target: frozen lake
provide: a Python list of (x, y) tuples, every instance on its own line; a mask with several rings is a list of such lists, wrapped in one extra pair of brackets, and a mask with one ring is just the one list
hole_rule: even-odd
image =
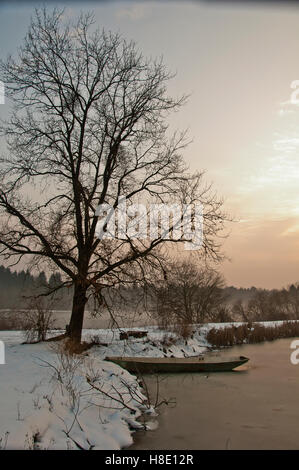
[[(108, 312), (94, 314), (94, 312), (86, 310), (84, 318), (83, 328), (88, 329), (119, 327), (126, 327), (130, 328), (136, 326), (146, 326), (155, 324), (155, 322), (149, 315), (133, 311), (125, 311), (122, 309), (121, 313), (114, 312), (113, 317), (116, 323), (113, 323), (112, 318)], [(54, 326), (56, 328), (64, 328), (69, 323), (71, 315), (71, 310), (53, 310)], [(3, 318), (15, 317), (22, 318), (22, 311), (18, 310), (4, 309), (0, 309), (0, 322), (2, 317)]]
[[(250, 358), (249, 364), (233, 372), (217, 373), (208, 375), (196, 374), (169, 375), (160, 382), (160, 398), (176, 397), (176, 407), (163, 406), (158, 419), (159, 427), (155, 431), (139, 432), (134, 435), (135, 444), (129, 449), (290, 449), (299, 449), (299, 365), (292, 365), (290, 359), (292, 338), (254, 345), (246, 345), (225, 350), (221, 354), (229, 356), (243, 355)], [(155, 379), (147, 379), (153, 392), (155, 388)]]

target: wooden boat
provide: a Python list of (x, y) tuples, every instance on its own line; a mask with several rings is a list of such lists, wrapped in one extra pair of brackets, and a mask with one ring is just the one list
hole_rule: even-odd
[(230, 371), (246, 363), (249, 359), (243, 356), (232, 358), (215, 357), (208, 359), (201, 356), (194, 356), (185, 358), (163, 357), (165, 358), (142, 357), (132, 357), (111, 356), (104, 358), (115, 363), (131, 372), (139, 373), (170, 373), (193, 372), (219, 372)]

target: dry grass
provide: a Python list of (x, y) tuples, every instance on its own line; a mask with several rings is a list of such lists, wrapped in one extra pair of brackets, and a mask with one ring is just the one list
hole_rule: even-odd
[(192, 336), (193, 332), (193, 328), (192, 330), (193, 325), (189, 323), (185, 322), (180, 322), (173, 327), (173, 331), (180, 337), (183, 339), (187, 340), (188, 339)]
[(168, 331), (170, 333), (165, 333), (165, 336), (169, 335), (174, 337), (176, 336), (185, 340), (186, 340), (192, 337), (194, 332), (193, 329), (193, 324), (186, 322), (180, 321), (182, 322), (169, 321), (169, 323), (165, 324), (166, 323), (161, 323), (158, 325), (160, 330), (164, 331)]
[(174, 345), (177, 341), (177, 337), (174, 335), (170, 333), (165, 333), (161, 339), (160, 342), (161, 346), (168, 348)]
[(6, 330), (22, 330), (23, 328), (23, 312), (19, 311), (9, 311), (9, 310), (0, 313), (0, 329), (1, 331)]
[(97, 345), (97, 343), (91, 341), (91, 342), (82, 341), (81, 343), (76, 342), (69, 338), (67, 338), (63, 343), (63, 349), (67, 354), (74, 355), (79, 355), (87, 351), (93, 347), (95, 345)]
[(238, 326), (233, 326), (217, 329), (214, 328), (209, 331), (206, 338), (211, 345), (217, 347), (226, 346), (230, 346), (247, 343), (247, 344), (263, 342), (264, 341), (271, 341), (282, 338), (295, 337), (299, 336), (299, 322), (286, 321), (281, 324), (272, 326), (265, 326), (258, 323), (248, 323)]
[(87, 339), (87, 341), (82, 341), (79, 343), (73, 340), (65, 335), (59, 335), (61, 336), (57, 338), (62, 340), (63, 350), (68, 354), (81, 354), (87, 351), (93, 347), (94, 346), (102, 346), (107, 347), (109, 343), (103, 343), (99, 335), (93, 334), (95, 335), (90, 335)]

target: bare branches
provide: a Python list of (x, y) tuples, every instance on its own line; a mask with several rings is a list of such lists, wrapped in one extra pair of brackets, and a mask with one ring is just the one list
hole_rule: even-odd
[(180, 332), (182, 336), (187, 336), (192, 333), (189, 326), (195, 323), (202, 323), (206, 321), (217, 321), (223, 308), (225, 297), (223, 290), (225, 285), (223, 277), (215, 270), (210, 267), (197, 265), (191, 258), (185, 260), (173, 262), (168, 266), (166, 279), (152, 284), (153, 297), (155, 302), (154, 313), (161, 325), (167, 326), (172, 325)]
[(131, 236), (117, 238), (109, 243), (96, 237), (97, 220), (96, 209), (100, 204), (109, 204), (116, 210), (119, 198), (125, 196), (131, 205), (139, 200), (168, 204), (175, 200), (182, 204), (203, 203), (205, 230), (202, 251), (204, 256), (220, 259), (220, 244), (215, 241), (228, 217), (222, 211), (222, 202), (203, 181), (203, 173), (190, 175), (182, 157), (182, 152), (188, 143), (185, 132), (176, 133), (169, 139), (166, 119), (169, 113), (180, 108), (186, 102), (186, 97), (173, 98), (167, 95), (167, 83), (173, 77), (161, 61), (144, 58), (134, 43), (125, 41), (120, 35), (94, 30), (92, 14), (81, 15), (75, 23), (65, 23), (62, 11), (54, 9), (52, 13), (42, 10), (37, 10), (18, 56), (0, 62), (0, 78), (5, 82), (7, 93), (14, 105), (11, 118), (0, 125), (0, 133), (6, 137), (9, 157), (0, 157), (0, 234), (1, 254), (7, 258), (18, 259), (33, 256), (35, 264), (46, 262), (64, 272), (65, 280), (71, 279), (75, 286), (74, 302), (80, 300), (83, 311), (86, 300), (86, 291), (100, 281), (102, 286), (125, 281), (133, 268), (145, 273), (145, 263), (160, 270), (161, 264), (158, 260), (158, 246), (175, 241), (161, 237), (137, 244)]

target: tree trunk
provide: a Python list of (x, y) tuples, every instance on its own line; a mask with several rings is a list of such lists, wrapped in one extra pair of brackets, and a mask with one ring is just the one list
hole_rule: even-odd
[(83, 323), (85, 307), (87, 301), (86, 292), (86, 287), (76, 283), (75, 285), (73, 301), (72, 312), (69, 327), (68, 325), (67, 335), (70, 339), (76, 343), (80, 343), (81, 339)]

